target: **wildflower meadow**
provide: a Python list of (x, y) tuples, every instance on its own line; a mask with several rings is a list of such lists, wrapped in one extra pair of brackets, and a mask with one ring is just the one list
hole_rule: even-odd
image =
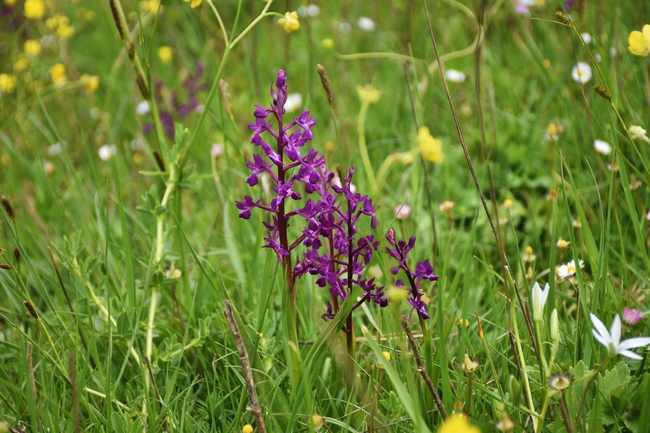
[(523, 0), (98, 0), (0, 0), (0, 432), (265, 432), (434, 433), (523, 432), (650, 432), (650, 137), (650, 1)]

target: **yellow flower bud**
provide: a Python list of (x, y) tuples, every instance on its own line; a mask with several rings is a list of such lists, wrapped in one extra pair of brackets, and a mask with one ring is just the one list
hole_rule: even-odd
[(253, 427), (249, 424), (245, 424), (242, 429), (242, 433), (252, 433), (254, 431)]
[(42, 47), (40, 41), (36, 40), (27, 40), (24, 44), (24, 51), (27, 56), (36, 56), (40, 54)]
[(292, 33), (290, 32), (297, 31), (300, 27), (299, 18), (297, 12), (293, 11), (294, 12), (286, 12), (284, 16), (277, 21), (284, 29), (288, 33)]
[(422, 154), (423, 159), (428, 162), (439, 163), (444, 160), (444, 155), (442, 152), (442, 142), (431, 135), (428, 127), (424, 126), (419, 129), (417, 138), (418, 142), (418, 146)]
[(173, 49), (169, 46), (161, 46), (158, 51), (158, 55), (159, 57), (163, 63), (168, 63), (172, 60), (173, 54)]

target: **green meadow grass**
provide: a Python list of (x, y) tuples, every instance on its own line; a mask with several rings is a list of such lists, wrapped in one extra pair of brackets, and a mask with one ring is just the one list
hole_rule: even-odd
[[(163, 0), (160, 13), (146, 11), (150, 3), (49, 1), (43, 19), (24, 19), (25, 0), (5, 1), (0, 23), (0, 73), (15, 76), (16, 86), (0, 94), (0, 194), (5, 197), (0, 214), (0, 332), (0, 431), (180, 431), (241, 432), (249, 424), (259, 431), (232, 331), (223, 312), (230, 301), (246, 349), (267, 431), (394, 432), (457, 432), (492, 431), (648, 432), (650, 427), (650, 371), (645, 362), (612, 355), (592, 336), (591, 312), (609, 326), (625, 307), (647, 312), (650, 268), (647, 221), (650, 150), (644, 140), (632, 140), (626, 129), (633, 124), (650, 129), (650, 87), (647, 59), (628, 53), (627, 36), (650, 21), (650, 2), (578, 2), (571, 8), (572, 25), (559, 24), (554, 14), (561, 2), (530, 7), (531, 17), (518, 16), (511, 1), (429, 1), (431, 23), (445, 67), (466, 73), (464, 83), (449, 82), (449, 100), (437, 65), (422, 1), (316, 1), (320, 15), (300, 18), (300, 30), (287, 34), (271, 15), (249, 27), (264, 9), (282, 14), (304, 5), (295, 0), (204, 3), (192, 10), (189, 3)], [(364, 306), (353, 313), (356, 349), (351, 360), (343, 330), (345, 310), (329, 323), (321, 319), (329, 296), (310, 275), (298, 280), (295, 304), (297, 335), (292, 335), (282, 270), (273, 252), (262, 248), (266, 234), (259, 211), (248, 221), (240, 219), (234, 202), (248, 195), (268, 201), (271, 193), (246, 185), (247, 161), (257, 149), (249, 143), (254, 104), (269, 105), (269, 88), (280, 68), (286, 71), (290, 93), (297, 92), (317, 122), (312, 143), (332, 168), (355, 166), (357, 190), (373, 198), (379, 223), (375, 233), (381, 240), (391, 226), (401, 238), (418, 237), (411, 261), (430, 259), (440, 280), (424, 287), (430, 299), (428, 321), (418, 321), (407, 302)], [(178, 119), (175, 145), (156, 120), (152, 133), (141, 132), (152, 116), (135, 112), (143, 98), (137, 76), (149, 90), (150, 107), (170, 108), (174, 89), (186, 101), (184, 82), (199, 60), (205, 68), (196, 96), (205, 109)], [(426, 370), (449, 417), (446, 424), (422, 376), (399, 317), (407, 315)], [(442, 142), (443, 162), (421, 162), (415, 119)], [(542, 322), (529, 324), (533, 282), (551, 287)], [(393, 285), (392, 262), (382, 245), (370, 265), (382, 285)], [(371, 84), (382, 93), (364, 115), (356, 87)], [(123, 11), (123, 29), (132, 33), (134, 61), (116, 28), (110, 5)], [(455, 108), (481, 191), (475, 187), (448, 102)], [(583, 86), (571, 79), (571, 70), (578, 61), (590, 63), (594, 76)], [(585, 262), (571, 282), (556, 277), (555, 267), (572, 260)], [(568, 373), (573, 380), (565, 392), (550, 389), (547, 374)], [(58, 38), (54, 13), (66, 15), (75, 32), (70, 38)], [(649, 321), (624, 328), (623, 339), (650, 335)], [(315, 65), (326, 68), (335, 106), (330, 108)], [(59, 63), (66, 65), (65, 84), (56, 86), (48, 69)], [(33, 39), (44, 41), (39, 55), (24, 57), (24, 42)], [(557, 309), (560, 340), (554, 348), (550, 326), (553, 309)], [(361, 16), (372, 18), (377, 29), (366, 33), (356, 23)], [(408, 219), (396, 220), (394, 209), (405, 204), (413, 208)], [(481, 195), (497, 228), (504, 255), (492, 233)], [(613, 150), (606, 156), (595, 151), (594, 140), (605, 140)], [(115, 145), (116, 153), (106, 161), (97, 153), (103, 145)], [(546, 372), (536, 348), (556, 356)], [(87, 92), (85, 74), (99, 77), (99, 88)], [(385, 182), (371, 185), (369, 167), (375, 176), (384, 168)], [(562, 126), (554, 140), (546, 138), (550, 123)], [(158, 54), (161, 46), (171, 47), (172, 57), (167, 63)], [(151, 96), (157, 81), (163, 84), (162, 102)], [(530, 264), (521, 258), (529, 245), (537, 258)], [(611, 103), (594, 90), (597, 83), (611, 93)], [(213, 143), (223, 144), (223, 155), (210, 156)], [(29, 58), (29, 68), (17, 72), (15, 62)], [(468, 374), (465, 354), (480, 365)], [(438, 209), (445, 199), (456, 203), (449, 212)], [(565, 252), (555, 247), (559, 237), (570, 242)], [(219, 13), (232, 47), (225, 39), (214, 10)], [(360, 143), (365, 143), (370, 164), (363, 163)], [(47, 150), (58, 142), (62, 152), (52, 156)], [(585, 31), (592, 36), (587, 46), (578, 35)], [(340, 30), (341, 21), (351, 24), (348, 34)]]

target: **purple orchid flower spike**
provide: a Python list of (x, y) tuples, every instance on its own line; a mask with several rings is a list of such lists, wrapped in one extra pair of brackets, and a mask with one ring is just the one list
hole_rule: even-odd
[[(378, 285), (374, 279), (365, 277), (365, 270), (380, 245), (373, 234), (363, 235), (358, 226), (363, 218), (373, 230), (377, 224), (372, 200), (353, 191), (352, 182), (355, 168), (350, 168), (347, 175), (338, 186), (334, 183), (335, 175), (326, 168), (325, 158), (312, 148), (302, 152), (301, 148), (311, 141), (316, 120), (306, 111), (285, 125), (283, 108), (287, 98), (287, 80), (284, 71), (280, 70), (275, 83), (270, 90), (272, 101), (268, 109), (256, 104), (254, 114), (255, 122), (248, 125), (252, 132), (251, 143), (262, 149), (247, 165), (251, 172), (246, 181), (252, 188), (259, 184), (258, 176), (265, 173), (271, 178), (274, 195), (267, 205), (246, 195), (243, 202), (236, 202), (241, 218), (250, 219), (252, 209), (258, 208), (271, 214), (273, 223), (263, 223), (269, 234), (263, 247), (272, 249), (283, 266), (288, 291), (294, 296), (296, 279), (308, 274), (315, 276), (317, 285), (328, 289), (332, 297), (322, 318), (332, 319), (339, 310), (339, 302), (347, 300), (355, 287), (361, 287), (363, 295), (354, 306), (353, 311), (366, 301), (385, 307), (388, 301), (384, 294), (384, 287)], [(290, 241), (288, 227), (295, 218), (303, 223), (301, 236)], [(305, 249), (301, 259), (298, 255), (294, 267), (292, 261), (298, 247)], [(311, 196), (304, 203), (302, 191)], [(422, 269), (423, 276), (429, 268)]]

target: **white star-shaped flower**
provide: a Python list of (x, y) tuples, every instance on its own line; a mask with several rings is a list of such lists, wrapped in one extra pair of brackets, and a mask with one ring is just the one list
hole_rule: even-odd
[(619, 315), (616, 315), (609, 332), (600, 319), (598, 319), (595, 315), (590, 313), (590, 317), (594, 328), (592, 331), (595, 338), (603, 345), (607, 348), (610, 356), (619, 354), (632, 359), (641, 360), (644, 358), (628, 349), (643, 347), (650, 345), (650, 337), (643, 337), (633, 338), (622, 341), (620, 341), (622, 329), (622, 324)]

